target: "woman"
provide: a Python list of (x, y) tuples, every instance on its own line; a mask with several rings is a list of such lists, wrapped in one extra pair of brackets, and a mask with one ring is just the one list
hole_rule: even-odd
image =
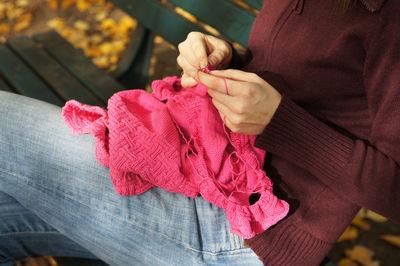
[[(362, 0), (353, 4), (347, 0), (266, 0), (253, 26), (246, 56), (240, 58), (227, 42), (198, 33), (192, 33), (179, 47), (178, 63), (183, 69), (182, 85), (189, 88), (199, 81), (208, 86), (208, 92), (225, 123), (234, 132), (258, 135), (256, 146), (268, 151), (265, 170), (274, 183), (276, 195), (290, 203), (290, 214), (276, 225), (246, 242), (231, 234), (223, 212), (200, 198), (193, 199), (155, 189), (134, 197), (121, 197), (114, 193), (107, 170), (99, 166), (93, 155), (93, 140), (88, 136), (71, 136), (63, 122), (58, 108), (22, 97), (1, 93), (1, 149), (0, 214), (1, 224), (0, 255), (4, 262), (21, 257), (44, 254), (92, 257), (96, 256), (111, 264), (122, 265), (163, 265), (190, 264), (256, 265), (262, 262), (266, 265), (318, 265), (362, 205), (399, 222), (400, 218), (399, 178), (400, 146), (400, 37), (397, 33), (400, 25), (400, 3), (395, 0)], [(197, 70), (209, 64), (213, 68), (242, 68), (216, 71), (206, 74)], [(339, 7), (343, 4), (348, 7), (345, 12)]]

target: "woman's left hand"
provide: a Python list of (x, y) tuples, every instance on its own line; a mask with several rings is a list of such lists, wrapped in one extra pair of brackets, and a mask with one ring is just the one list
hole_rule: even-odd
[(280, 93), (268, 83), (255, 74), (238, 70), (229, 69), (227, 70), (211, 71), (209, 75), (200, 71), (197, 78), (200, 78), (200, 82), (208, 87), (208, 94), (212, 97), (212, 101), (226, 125), (230, 130), (236, 133), (240, 133), (250, 135), (257, 135), (261, 134), (272, 118), (281, 101), (282, 97)]

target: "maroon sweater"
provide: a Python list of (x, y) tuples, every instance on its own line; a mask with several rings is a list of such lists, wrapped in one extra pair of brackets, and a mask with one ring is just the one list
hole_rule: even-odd
[(363, 0), (355, 7), (344, 13), (332, 0), (265, 0), (263, 7), (254, 24), (249, 41), (248, 62), (244, 64), (244, 70), (257, 73), (285, 95), (271, 122), (257, 140), (255, 145), (269, 152), (265, 169), (268, 175), (275, 182), (275, 193), (291, 205), (290, 215), (274, 227), (255, 237), (246, 241), (266, 265), (318, 265), (329, 251), (361, 206), (368, 208), (396, 221), (400, 221), (400, 17), (400, 0)]

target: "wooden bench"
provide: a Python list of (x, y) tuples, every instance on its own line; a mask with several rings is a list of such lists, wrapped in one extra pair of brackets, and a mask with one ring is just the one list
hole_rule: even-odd
[(110, 0), (117, 6), (137, 20), (139, 24), (133, 35), (129, 48), (124, 54), (117, 70), (111, 73), (106, 73), (98, 68), (80, 51), (74, 48), (54, 31), (35, 35), (31, 37), (19, 36), (8, 39), (5, 44), (0, 43), (0, 89), (11, 91), (59, 105), (63, 105), (66, 100), (75, 99), (88, 104), (105, 106), (108, 98), (117, 91), (134, 88), (144, 88), (148, 81), (148, 74), (151, 57), (153, 53), (153, 39), (157, 34), (175, 46), (185, 39), (188, 33), (192, 31), (199, 31), (215, 35), (233, 42), (243, 47), (247, 47), (247, 41), (253, 21), (262, 4), (262, 0), (201, 0)]

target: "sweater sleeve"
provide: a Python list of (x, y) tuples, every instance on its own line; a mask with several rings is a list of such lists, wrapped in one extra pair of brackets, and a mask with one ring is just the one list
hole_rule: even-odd
[(352, 139), (340, 133), (317, 119), (289, 99), (284, 96), (282, 101), (270, 123), (256, 140), (256, 146), (287, 160), (307, 170), (343, 197), (354, 203), (370, 209), (396, 221), (400, 222), (400, 96), (400, 35), (396, 33), (399, 19), (395, 19), (388, 23), (382, 22), (374, 29), (366, 50), (365, 62), (363, 75), (371, 121), (370, 140)]

